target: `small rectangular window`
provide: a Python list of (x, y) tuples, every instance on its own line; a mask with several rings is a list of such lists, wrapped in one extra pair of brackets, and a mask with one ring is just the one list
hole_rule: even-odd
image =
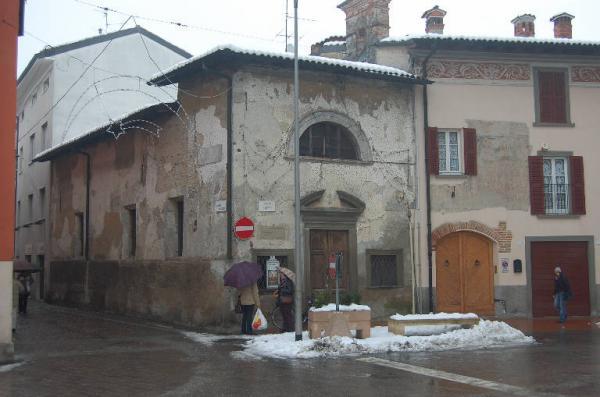
[(41, 188), (40, 190), (39, 188), (39, 219), (43, 219), (45, 218), (44, 213), (45, 215), (46, 198), (46, 196), (45, 198), (46, 192), (45, 188)]
[(568, 214), (570, 206), (568, 168), (568, 159), (563, 157), (545, 157), (543, 160), (544, 188), (545, 209), (547, 214)]
[(461, 134), (457, 131), (448, 130), (446, 131), (439, 131), (438, 134), (439, 162), (439, 174), (461, 174), (463, 169), (462, 164), (462, 143)]
[(44, 151), (46, 148), (47, 135), (47, 131), (48, 123), (46, 122), (42, 125), (41, 129), (40, 140), (40, 152)]
[(19, 150), (19, 154), (18, 165), (19, 173), (22, 173), (23, 169), (23, 162), (24, 152), (24, 148), (21, 146)]
[(85, 232), (84, 225), (84, 217), (82, 212), (75, 213), (77, 233), (76, 250), (76, 255), (81, 257), (84, 256), (84, 247), (85, 241), (84, 236)]
[(370, 273), (370, 287), (376, 288), (381, 287), (397, 287), (403, 285), (401, 260), (401, 251), (376, 251), (367, 251), (367, 255), (369, 263)]
[(128, 253), (130, 257), (136, 257), (137, 231), (137, 212), (135, 206), (127, 207), (128, 220), (129, 234), (128, 232), (129, 237), (128, 246)]
[(45, 79), (43, 83), (43, 87), (42, 92), (45, 93), (48, 91), (50, 82), (49, 81), (49, 77)]
[(29, 194), (28, 197), (28, 221), (29, 223), (33, 222), (33, 194)]
[(35, 147), (35, 134), (31, 134), (30, 139), (30, 152), (29, 161), (32, 162), (34, 157), (35, 157), (36, 152)]
[(176, 220), (177, 242), (177, 256), (183, 256), (184, 231), (184, 204), (183, 200), (179, 200), (175, 202), (176, 208)]

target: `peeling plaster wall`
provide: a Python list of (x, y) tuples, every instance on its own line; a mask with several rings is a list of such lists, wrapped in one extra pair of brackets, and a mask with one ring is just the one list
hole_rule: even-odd
[[(293, 166), (289, 144), (293, 130), (292, 81), (289, 72), (260, 68), (248, 68), (233, 74), (233, 107), (233, 219), (246, 215), (255, 221), (257, 233), (251, 241), (234, 240), (234, 259), (226, 260), (227, 214), (216, 210), (216, 203), (227, 198), (226, 169), (227, 132), (227, 82), (222, 78), (193, 76), (179, 83), (182, 108), (177, 115), (161, 116), (156, 122), (161, 128), (159, 137), (137, 131), (84, 148), (92, 157), (90, 244), (90, 262), (81, 261), (77, 254), (77, 229), (75, 213), (85, 210), (85, 156), (74, 154), (62, 157), (52, 163), (53, 187), (51, 196), (53, 273), (50, 292), (56, 301), (73, 300), (89, 306), (167, 318), (194, 325), (213, 324), (231, 320), (235, 293), (222, 287), (222, 276), (232, 262), (252, 258), (252, 249), (293, 249)], [(365, 303), (373, 305), (375, 315), (404, 310), (410, 306), (411, 279), (407, 214), (407, 207), (414, 199), (414, 151), (413, 86), (321, 73), (302, 73), (301, 114), (305, 116), (320, 111), (343, 116), (356, 124), (362, 131), (371, 154), (370, 161), (301, 161), (302, 195), (324, 189), (326, 195), (316, 206), (343, 207), (335, 191), (345, 191), (363, 200), (367, 207), (357, 220), (357, 258), (358, 289)], [(403, 286), (386, 289), (369, 289), (366, 249), (402, 250)], [(165, 266), (155, 264), (180, 262), (192, 268), (202, 261), (204, 275), (196, 303), (206, 300), (217, 303), (202, 307), (202, 315), (198, 314), (196, 304), (175, 307), (177, 289), (182, 286), (176, 264)], [(184, 238), (183, 257), (173, 262), (176, 251), (175, 199), (184, 201)], [(135, 204), (137, 212), (137, 249), (135, 258), (129, 258), (128, 207)], [(157, 287), (137, 289), (140, 284), (136, 279), (149, 277), (148, 266), (155, 266)], [(258, 200), (275, 201), (276, 212), (258, 212)], [(79, 275), (71, 283), (65, 274)], [(70, 295), (70, 285), (81, 285)], [(135, 288), (136, 297), (124, 291)]]
[[(357, 258), (358, 288), (364, 302), (372, 305), (376, 316), (386, 311), (405, 310), (410, 303), (410, 288), (411, 282), (408, 237), (407, 206), (414, 198), (414, 130), (412, 112), (412, 87), (362, 79), (303, 72), (301, 78), (300, 97), (300, 113), (302, 118), (314, 112), (330, 112), (346, 116), (357, 123), (365, 134), (372, 152), (373, 162), (301, 160), (301, 196), (320, 190), (326, 190), (322, 202), (315, 204), (322, 207), (341, 207), (335, 191), (340, 190), (348, 192), (366, 203), (366, 208), (357, 221)], [(293, 85), (289, 74), (271, 70), (247, 69), (234, 76), (234, 220), (244, 215), (254, 220), (259, 231), (263, 228), (277, 228), (281, 232), (277, 238), (263, 238), (261, 232), (250, 242), (236, 241), (234, 245), (236, 257), (250, 259), (252, 246), (256, 249), (294, 249), (293, 206), (293, 159), (289, 155), (293, 150), (289, 145), (293, 131)], [(404, 287), (386, 290), (367, 288), (367, 249), (403, 249)], [(275, 201), (275, 212), (258, 212), (259, 200)], [(305, 266), (309, 267), (309, 259), (305, 254)]]

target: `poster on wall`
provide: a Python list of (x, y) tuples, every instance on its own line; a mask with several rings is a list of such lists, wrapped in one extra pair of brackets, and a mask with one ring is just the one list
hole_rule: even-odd
[(279, 273), (280, 261), (275, 258), (275, 256), (271, 256), (266, 262), (266, 289), (275, 289), (278, 287), (279, 279)]
[(508, 273), (509, 271), (509, 259), (507, 258), (502, 258), (500, 259), (501, 265), (501, 272), (504, 273)]

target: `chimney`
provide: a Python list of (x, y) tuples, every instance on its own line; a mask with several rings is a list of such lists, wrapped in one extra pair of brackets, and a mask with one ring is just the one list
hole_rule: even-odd
[(535, 27), (534, 23), (535, 19), (535, 16), (531, 14), (525, 14), (518, 16), (511, 21), (514, 25), (514, 37), (535, 37)]
[(354, 60), (373, 60), (374, 53), (372, 49), (372, 45), (389, 35), (389, 4), (392, 0), (346, 0), (337, 6), (346, 14), (346, 41), (347, 59)]
[(434, 7), (428, 10), (423, 13), (422, 18), (426, 18), (426, 27), (425, 29), (426, 33), (443, 34), (444, 26), (443, 19), (447, 12), (439, 8), (436, 4)]
[(574, 16), (565, 12), (555, 15), (549, 20), (554, 23), (554, 38), (561, 38), (572, 39), (572, 25), (571, 20), (574, 19)]

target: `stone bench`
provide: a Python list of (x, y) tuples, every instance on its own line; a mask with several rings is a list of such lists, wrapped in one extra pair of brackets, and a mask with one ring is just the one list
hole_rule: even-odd
[(312, 339), (317, 339), (323, 336), (343, 336), (352, 337), (351, 330), (355, 330), (355, 337), (361, 339), (370, 337), (371, 325), (371, 310), (345, 311), (314, 311), (310, 310), (308, 314), (308, 325), (309, 337)]
[(478, 317), (447, 318), (440, 317), (439, 318), (431, 317), (433, 318), (423, 318), (415, 319), (411, 318), (405, 319), (396, 319), (390, 318), (388, 321), (388, 332), (400, 335), (406, 335), (406, 327), (425, 327), (430, 326), (433, 330), (437, 327), (443, 330), (444, 326), (447, 326), (448, 330), (455, 328), (470, 328), (478, 324), (480, 320)]

